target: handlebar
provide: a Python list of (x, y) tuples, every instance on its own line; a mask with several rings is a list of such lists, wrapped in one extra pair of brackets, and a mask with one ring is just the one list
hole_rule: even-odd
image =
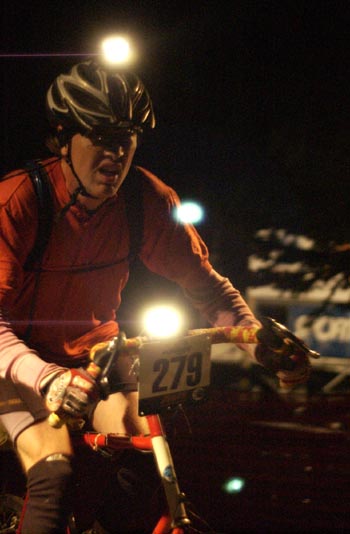
[[(234, 326), (232, 327), (216, 327), (188, 330), (186, 335), (191, 336), (205, 334), (211, 338), (211, 344), (228, 343), (240, 344), (242, 343), (253, 344), (258, 342), (257, 334), (261, 328), (257, 327)], [(152, 340), (146, 336), (138, 336), (131, 338), (125, 338), (121, 348), (122, 350), (131, 354), (137, 354), (140, 348), (146, 343)], [(108, 349), (111, 342), (108, 341), (99, 343), (92, 348), (90, 354), (90, 359), (95, 362), (99, 352)]]
[[(320, 354), (310, 348), (283, 325), (271, 318), (265, 317), (261, 319), (262, 327), (256, 326), (237, 326), (213, 327), (189, 330), (186, 335), (191, 336), (204, 334), (210, 337), (211, 344), (227, 343), (240, 344), (264, 344), (279, 356), (280, 361), (284, 363), (284, 369), (292, 369), (295, 363), (290, 357), (295, 354), (309, 358), (319, 358)], [(112, 340), (95, 344), (90, 351), (90, 362), (85, 370), (95, 378), (98, 378), (101, 392), (101, 398), (108, 398), (108, 372), (111, 367), (116, 356), (122, 351), (137, 356), (141, 347), (146, 343), (151, 341), (150, 337), (142, 336), (127, 338), (123, 332), (117, 337)], [(72, 421), (71, 417), (52, 412), (49, 417), (50, 426), (57, 427), (62, 426), (67, 420)]]

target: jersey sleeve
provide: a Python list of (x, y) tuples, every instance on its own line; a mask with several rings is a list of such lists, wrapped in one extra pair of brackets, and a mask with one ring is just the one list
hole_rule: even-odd
[(23, 271), (23, 266), (28, 255), (34, 244), (37, 228), (37, 219), (36, 198), (29, 178), (25, 175), (19, 175), (0, 183), (0, 377), (10, 379), (15, 383), (22, 383), (34, 389), (38, 394), (41, 380), (53, 372), (62, 369), (55, 365), (44, 362), (35, 351), (27, 347), (25, 343), (16, 336), (11, 327), (11, 309), (19, 293), (25, 291)]
[[(172, 188), (162, 189), (161, 187), (155, 200), (150, 193), (149, 200), (146, 196), (145, 244), (142, 250), (141, 258), (150, 270), (175, 282), (183, 288), (185, 294), (192, 304), (210, 324), (217, 326), (229, 326), (236, 325), (255, 326), (260, 325), (239, 291), (228, 279), (216, 272), (210, 262), (208, 248), (194, 227), (187, 224), (181, 224), (175, 216), (175, 212), (180, 203), (179, 197)], [(247, 348), (252, 355), (253, 347)]]

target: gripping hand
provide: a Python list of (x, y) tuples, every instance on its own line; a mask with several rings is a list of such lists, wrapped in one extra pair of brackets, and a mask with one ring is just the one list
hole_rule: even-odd
[(287, 361), (286, 355), (282, 355), (275, 352), (269, 347), (263, 344), (258, 344), (255, 355), (258, 362), (271, 372), (275, 373), (279, 380), (280, 387), (284, 389), (289, 389), (299, 384), (305, 383), (309, 378), (311, 370), (311, 364), (308, 356), (304, 354), (290, 354)]
[(78, 369), (71, 369), (63, 372), (56, 376), (49, 384), (46, 389), (45, 395), (46, 405), (49, 411), (68, 415), (74, 418), (80, 418), (85, 414), (90, 404), (98, 398), (98, 388), (94, 378), (91, 374), (86, 372), (82, 367)]
[(256, 358), (259, 363), (269, 370), (275, 373), (279, 380), (281, 388), (289, 389), (299, 384), (307, 382), (311, 372), (311, 363), (310, 358), (318, 358), (320, 354), (308, 348), (302, 340), (298, 338), (284, 326), (269, 318), (262, 318), (263, 327), (258, 334), (259, 343), (256, 350)]

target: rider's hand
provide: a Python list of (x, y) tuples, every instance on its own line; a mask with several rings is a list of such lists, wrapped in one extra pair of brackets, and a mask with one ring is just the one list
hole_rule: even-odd
[(310, 361), (306, 356), (298, 363), (293, 371), (281, 370), (276, 373), (279, 380), (280, 387), (284, 389), (293, 389), (296, 385), (306, 383), (310, 377), (311, 367)]
[(275, 351), (263, 344), (259, 344), (256, 348), (256, 352), (255, 354), (257, 361), (267, 369), (275, 373), (279, 380), (280, 387), (284, 389), (290, 389), (299, 384), (307, 382), (309, 378), (311, 370), (311, 365), (309, 357), (305, 353), (299, 352), (296, 350), (294, 354), (285, 355), (280, 351)]
[(90, 404), (98, 398), (98, 388), (96, 382), (93, 377), (82, 368), (77, 369), (71, 369), (63, 372), (55, 376), (45, 389), (45, 399), (48, 410), (52, 412), (63, 412), (75, 418), (79, 418), (85, 414)]

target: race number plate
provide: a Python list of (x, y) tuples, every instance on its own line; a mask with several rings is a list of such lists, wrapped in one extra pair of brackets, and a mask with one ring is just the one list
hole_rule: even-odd
[(207, 334), (184, 337), (180, 339), (150, 342), (141, 347), (139, 357), (139, 414), (143, 415), (160, 413), (175, 406), (186, 404), (192, 404), (205, 399), (210, 382), (210, 362), (211, 340)]

